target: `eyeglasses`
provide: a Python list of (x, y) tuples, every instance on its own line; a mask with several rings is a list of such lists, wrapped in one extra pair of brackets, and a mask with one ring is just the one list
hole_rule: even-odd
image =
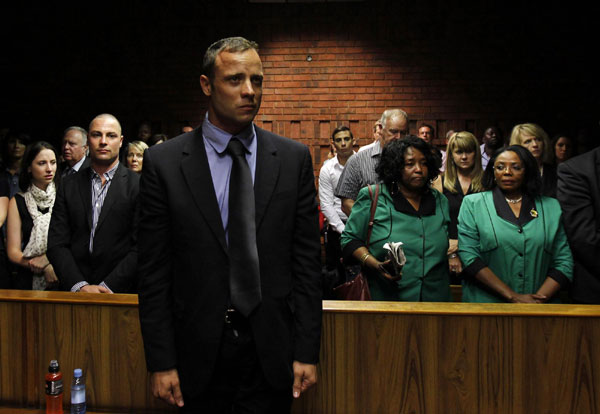
[(520, 172), (525, 168), (521, 165), (517, 164), (510, 165), (499, 164), (495, 165), (494, 164), (494, 169), (498, 172), (511, 171)]

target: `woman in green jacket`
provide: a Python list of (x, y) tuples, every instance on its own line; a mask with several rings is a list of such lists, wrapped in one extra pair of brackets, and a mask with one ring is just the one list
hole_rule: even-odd
[(551, 301), (561, 287), (567, 285), (572, 278), (573, 260), (561, 219), (561, 210), (557, 200), (539, 195), (541, 180), (535, 159), (527, 149), (518, 145), (513, 145), (497, 152), (489, 162), (484, 175), (483, 184), (487, 191), (465, 197), (460, 211), (458, 228), (459, 254), (464, 266), (462, 295), (464, 302), (487, 302), (540, 303)]
[[(368, 249), (365, 245), (370, 215), (371, 201), (368, 188), (361, 189), (341, 238), (345, 260), (355, 259), (361, 263), (366, 274), (372, 299), (394, 301), (449, 301), (451, 297), (449, 285), (448, 258), (447, 259), (449, 211), (447, 199), (436, 190), (430, 188), (429, 184), (437, 176), (441, 161), (433, 154), (430, 146), (424, 141), (413, 136), (386, 144), (376, 171), (382, 183), (374, 217), (372, 233)], [(407, 261), (400, 276), (393, 277), (383, 266), (388, 263), (383, 245), (388, 242), (402, 242)]]

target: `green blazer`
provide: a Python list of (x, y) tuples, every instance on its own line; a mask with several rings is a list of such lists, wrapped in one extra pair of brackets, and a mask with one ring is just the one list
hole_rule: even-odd
[[(573, 260), (561, 219), (562, 213), (557, 199), (542, 196), (530, 201), (523, 200), (519, 223), (515, 223), (514, 214), (512, 222), (499, 215), (497, 211), (507, 211), (508, 205), (498, 190), (468, 195), (464, 199), (459, 213), (458, 236), (458, 252), (465, 269), (465, 273), (473, 275), (486, 266), (514, 291), (521, 294), (535, 293), (547, 277), (551, 277), (564, 285), (572, 279)], [(462, 296), (464, 302), (506, 302), (503, 298), (486, 288), (473, 277), (466, 277), (463, 281)]]
[[(384, 261), (387, 253), (382, 246), (387, 242), (404, 242), (403, 247), (407, 261), (404, 267), (401, 281), (391, 282), (376, 274), (366, 273), (371, 295), (373, 300), (402, 301), (447, 301), (451, 299), (447, 256), (448, 240), (449, 208), (447, 198), (433, 189), (423, 197), (419, 212), (415, 210), (401, 194), (392, 197), (385, 185), (381, 184), (381, 189), (375, 215), (369, 249), (370, 253), (380, 261)], [(365, 245), (370, 214), (371, 200), (366, 186), (359, 193), (341, 238), (341, 243), (345, 257), (349, 258), (356, 249)]]

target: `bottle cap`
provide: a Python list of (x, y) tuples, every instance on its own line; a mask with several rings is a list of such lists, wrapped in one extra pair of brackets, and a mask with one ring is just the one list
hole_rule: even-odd
[(82, 370), (79, 368), (75, 369), (74, 370), (74, 377), (78, 378), (81, 377), (82, 377)]
[(57, 360), (51, 360), (50, 363), (49, 368), (49, 372), (54, 373), (58, 372), (59, 370), (59, 365)]

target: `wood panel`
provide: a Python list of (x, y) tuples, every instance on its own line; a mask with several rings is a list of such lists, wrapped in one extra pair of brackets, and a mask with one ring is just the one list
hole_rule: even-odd
[(320, 367), (320, 384), (294, 406), (294, 412), (334, 413), (600, 413), (600, 353), (594, 352), (600, 345), (600, 308), (595, 306), (551, 305), (540, 306), (532, 305), (518, 306), (516, 310), (509, 305), (365, 303), (326, 302)]
[[(578, 305), (440, 304), (428, 303), (351, 302), (325, 301), (319, 383), (292, 406), (296, 413), (600, 413), (600, 306)], [(150, 396), (139, 325), (136, 296), (0, 291), (0, 407), (25, 407), (35, 412), (44, 405), (43, 377), (50, 359), (58, 359), (68, 386), (73, 368), (83, 367), (88, 379), (87, 400), (91, 410), (114, 412), (166, 413), (175, 411)]]

